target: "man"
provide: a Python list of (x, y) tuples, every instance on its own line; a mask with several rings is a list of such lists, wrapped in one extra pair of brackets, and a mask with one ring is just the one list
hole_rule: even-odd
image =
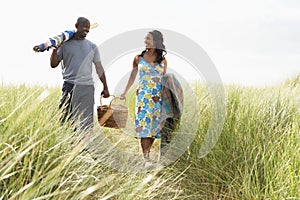
[(62, 60), (62, 73), (64, 81), (62, 89), (62, 95), (59, 107), (64, 109), (64, 115), (61, 122), (63, 122), (72, 115), (73, 120), (79, 120), (80, 124), (78, 128), (84, 131), (89, 131), (93, 126), (94, 104), (94, 83), (92, 75), (92, 67), (94, 63), (98, 76), (103, 84), (103, 90), (101, 94), (105, 98), (109, 97), (109, 93), (106, 81), (105, 73), (100, 60), (100, 55), (96, 45), (85, 38), (89, 32), (90, 26), (89, 20), (83, 17), (79, 17), (75, 25), (76, 31), (71, 39), (62, 44), (58, 49), (53, 49), (50, 60), (50, 64), (52, 68), (57, 67)]

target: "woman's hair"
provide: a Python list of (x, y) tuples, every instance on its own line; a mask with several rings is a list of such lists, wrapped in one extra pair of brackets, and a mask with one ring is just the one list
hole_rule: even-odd
[[(163, 43), (163, 36), (161, 32), (157, 30), (152, 30), (154, 31), (149, 32), (152, 36), (154, 41), (156, 54), (156, 58), (155, 62), (160, 63), (164, 60), (164, 56), (168, 53), (167, 52), (165, 49), (165, 45)], [(139, 55), (142, 56), (145, 54), (146, 50), (145, 50)]]

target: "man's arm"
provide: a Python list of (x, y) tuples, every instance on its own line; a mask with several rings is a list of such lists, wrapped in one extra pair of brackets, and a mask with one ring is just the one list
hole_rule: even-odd
[(102, 65), (100, 61), (96, 62), (95, 63), (96, 71), (98, 75), (98, 76), (101, 81), (103, 85), (103, 90), (101, 94), (102, 96), (103, 94), (104, 98), (110, 97), (109, 96), (109, 92), (107, 84), (106, 79), (105, 73)]
[(50, 66), (53, 68), (55, 68), (59, 65), (60, 61), (58, 59), (57, 49), (55, 49), (57, 48), (53, 49), (50, 59)]

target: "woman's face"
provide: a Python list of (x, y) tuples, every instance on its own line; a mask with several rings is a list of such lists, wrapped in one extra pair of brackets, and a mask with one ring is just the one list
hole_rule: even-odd
[(155, 47), (153, 37), (150, 33), (148, 33), (145, 39), (146, 48), (154, 48)]

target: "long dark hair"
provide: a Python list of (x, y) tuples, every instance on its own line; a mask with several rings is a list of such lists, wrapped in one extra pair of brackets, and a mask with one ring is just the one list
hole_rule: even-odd
[[(155, 44), (156, 60), (154, 61), (160, 64), (164, 59), (164, 57), (167, 53), (167, 51), (165, 49), (165, 45), (163, 43), (163, 36), (161, 32), (157, 30), (152, 30), (154, 31), (149, 32), (152, 36)], [(139, 55), (142, 56), (146, 53), (146, 50), (145, 50)]]

